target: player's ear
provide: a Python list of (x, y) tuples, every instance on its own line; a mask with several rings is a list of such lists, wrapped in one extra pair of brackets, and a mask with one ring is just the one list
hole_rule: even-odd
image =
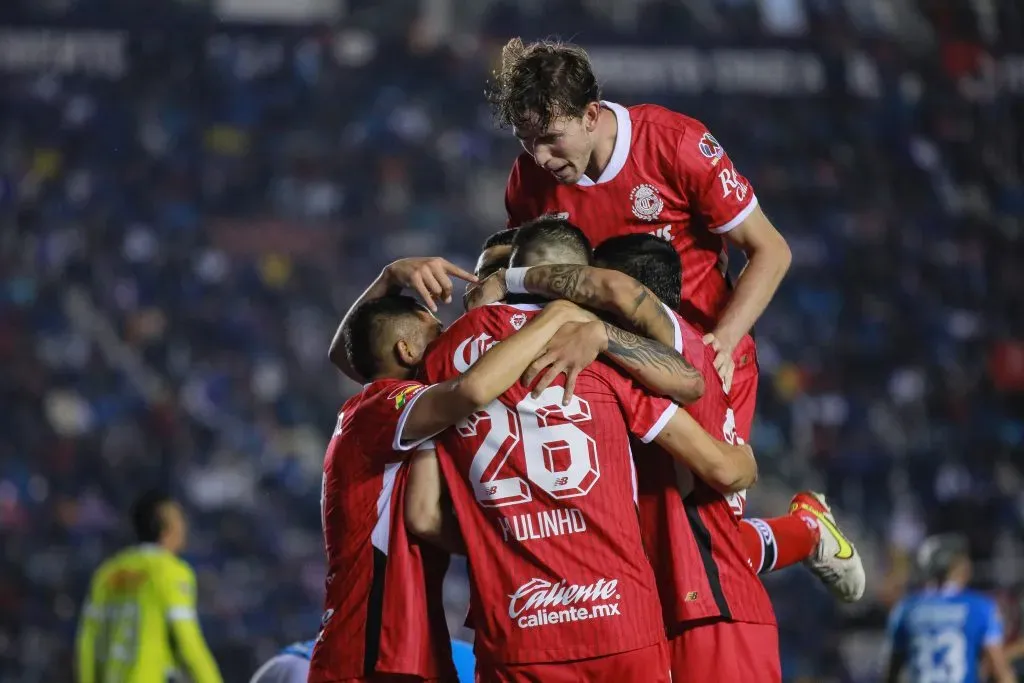
[(584, 128), (587, 133), (593, 133), (596, 129), (600, 118), (601, 108), (601, 103), (596, 101), (588, 104), (583, 113), (582, 119)]
[(395, 344), (394, 351), (396, 358), (401, 366), (407, 368), (412, 368), (418, 365), (422, 355), (422, 351), (417, 344), (405, 339), (400, 339)]

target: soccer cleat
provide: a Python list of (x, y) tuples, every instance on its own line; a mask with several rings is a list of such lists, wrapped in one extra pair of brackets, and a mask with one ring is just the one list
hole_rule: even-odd
[(797, 514), (816, 523), (820, 531), (820, 537), (817, 547), (805, 561), (806, 566), (816, 575), (835, 597), (846, 602), (856, 602), (863, 596), (866, 584), (866, 578), (862, 560), (855, 548), (839, 528), (824, 495), (810, 491), (805, 491), (796, 494), (791, 501), (790, 514)]

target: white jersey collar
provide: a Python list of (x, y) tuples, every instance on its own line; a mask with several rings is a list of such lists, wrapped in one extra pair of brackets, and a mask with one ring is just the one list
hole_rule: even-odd
[(522, 311), (540, 311), (544, 309), (545, 304), (524, 303), (518, 304), (510, 304), (503, 301), (497, 301), (486, 305), (491, 306), (501, 306), (510, 307)]
[(596, 181), (583, 174), (577, 185), (587, 187), (608, 182), (614, 179), (626, 164), (631, 146), (632, 124), (629, 111), (621, 105), (608, 101), (601, 101), (602, 107), (612, 111), (616, 118), (617, 124), (616, 138), (611, 158), (607, 166)]

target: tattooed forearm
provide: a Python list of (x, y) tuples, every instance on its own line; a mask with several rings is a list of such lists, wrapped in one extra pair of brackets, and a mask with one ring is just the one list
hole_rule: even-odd
[(663, 303), (647, 288), (637, 283), (639, 290), (632, 303), (627, 319), (634, 329), (646, 336), (671, 346), (674, 342), (675, 326)]
[(641, 287), (637, 295), (633, 301), (629, 312), (629, 316), (631, 320), (636, 318), (641, 307), (649, 298), (648, 291), (645, 287)]
[(632, 278), (623, 274), (579, 265), (547, 265), (532, 267), (527, 273), (525, 285), (529, 292), (553, 298), (564, 298), (582, 306), (610, 311), (649, 339), (605, 323), (608, 340), (607, 356), (642, 384), (659, 394), (668, 396), (683, 404), (691, 403), (703, 396), (704, 382), (701, 374), (674, 350), (676, 327), (661, 301), (648, 289)]
[(605, 322), (606, 331), (608, 335), (608, 352), (616, 357), (635, 363), (648, 365), (683, 374), (700, 374), (683, 356), (661, 343), (621, 329)]
[(657, 340), (669, 346), (673, 346), (675, 326), (658, 297), (639, 282), (625, 274), (581, 265), (546, 265), (529, 268), (525, 283), (529, 292), (552, 298), (564, 298), (582, 306), (609, 312), (618, 317), (631, 328), (646, 336)]
[(703, 376), (680, 354), (659, 342), (639, 336), (610, 324), (604, 323), (608, 339), (607, 356), (645, 386), (659, 393), (669, 396), (682, 403), (690, 403), (700, 398), (704, 390)]
[(601, 307), (602, 303), (599, 299), (597, 288), (589, 280), (585, 272), (586, 266), (578, 265), (546, 265), (533, 267), (528, 271), (525, 283), (526, 288), (532, 293), (544, 295), (553, 298), (564, 298), (583, 306)]

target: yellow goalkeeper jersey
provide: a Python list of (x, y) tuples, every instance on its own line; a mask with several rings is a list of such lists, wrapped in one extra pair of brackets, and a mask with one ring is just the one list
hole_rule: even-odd
[(221, 683), (221, 676), (204, 640), (197, 621), (195, 576), (190, 566), (178, 557), (156, 545), (146, 544), (126, 549), (104, 562), (93, 576), (88, 597), (83, 608), (77, 639), (77, 683), (167, 683), (177, 671), (183, 670), (194, 683)]

